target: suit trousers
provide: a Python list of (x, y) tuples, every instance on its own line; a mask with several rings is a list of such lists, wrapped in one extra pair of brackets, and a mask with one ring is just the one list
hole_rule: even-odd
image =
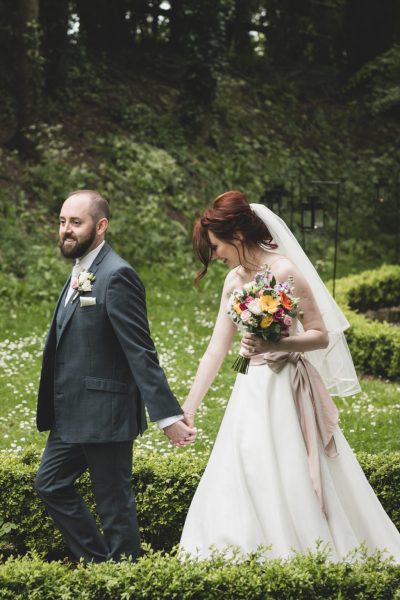
[[(105, 443), (67, 443), (61, 440), (55, 428), (50, 433), (35, 482), (35, 488), (63, 536), (66, 543), (76, 558), (83, 558), (84, 562), (102, 562), (109, 559), (119, 560), (123, 554), (137, 559), (140, 549), (140, 541), (135, 502), (132, 490), (132, 465), (133, 445), (132, 441)], [(98, 528), (95, 520), (74, 485), (75, 480), (88, 468), (98, 514), (100, 518), (102, 533)]]

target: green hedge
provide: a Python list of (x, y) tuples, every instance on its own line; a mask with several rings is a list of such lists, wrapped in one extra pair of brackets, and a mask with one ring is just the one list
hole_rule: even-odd
[[(141, 527), (142, 540), (150, 544), (155, 549), (169, 550), (178, 542), (184, 521), (190, 502), (206, 464), (207, 456), (195, 456), (179, 451), (166, 457), (151, 452), (137, 453), (134, 457), (133, 482), (137, 503), (138, 516)], [(41, 501), (34, 490), (34, 480), (39, 464), (39, 451), (35, 448), (28, 448), (24, 453), (17, 455), (4, 451), (0, 453), (0, 517), (6, 523), (17, 524), (17, 529), (12, 529), (7, 536), (0, 537), (0, 544), (9, 543), (20, 552), (32, 550), (56, 556), (66, 552), (61, 536), (51, 520), (46, 514)], [(93, 512), (95, 508), (88, 475), (86, 472), (79, 480), (78, 486)]]
[(377, 555), (354, 562), (331, 563), (326, 560), (326, 555), (322, 551), (315, 555), (297, 555), (289, 560), (272, 560), (262, 563), (256, 555), (244, 561), (224, 560), (219, 554), (207, 561), (181, 561), (174, 555), (148, 554), (135, 563), (128, 562), (95, 564), (84, 567), (81, 563), (74, 570), (59, 562), (45, 563), (35, 556), (9, 560), (0, 566), (0, 598), (18, 600), (44, 599), (59, 600), (114, 600), (118, 599), (167, 600), (177, 599), (181, 600), (200, 599), (214, 600), (229, 599), (292, 599), (300, 600), (321, 599), (379, 599), (399, 598), (400, 566), (390, 564)]
[(341, 294), (345, 293), (347, 297), (349, 307), (353, 310), (364, 312), (369, 309), (374, 309), (382, 307), (386, 307), (395, 306), (400, 304), (400, 266), (396, 265), (384, 265), (377, 269), (365, 271), (353, 276), (348, 277), (340, 281)]
[(356, 312), (379, 307), (399, 304), (400, 298), (400, 266), (390, 266), (386, 265), (381, 268), (364, 272), (338, 280), (336, 299), (344, 311), (352, 327), (345, 333), (350, 348), (356, 369), (361, 372), (393, 379), (400, 379), (400, 327), (390, 326), (389, 324), (367, 319)]
[[(136, 494), (139, 520), (143, 541), (151, 544), (153, 549), (169, 550), (179, 542), (181, 531), (188, 508), (206, 463), (207, 456), (199, 457), (180, 452), (166, 457), (150, 453), (136, 454), (134, 461), (133, 484)], [(18, 526), (2, 537), (1, 542), (11, 544), (20, 554), (33, 549), (51, 556), (64, 556), (65, 549), (61, 537), (50, 518), (46, 516), (43, 506), (33, 487), (34, 477), (38, 467), (38, 455), (36, 450), (28, 450), (20, 457), (4, 452), (0, 453), (0, 521)], [(400, 488), (400, 453), (385, 453), (374, 456), (360, 454), (358, 458), (385, 509), (398, 528), (400, 525), (400, 512), (397, 492)], [(90, 505), (94, 509), (88, 476), (84, 476), (80, 478), (79, 487)]]

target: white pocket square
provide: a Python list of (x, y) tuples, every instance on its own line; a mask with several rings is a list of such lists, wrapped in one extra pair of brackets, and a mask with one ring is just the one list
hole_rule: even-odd
[(94, 297), (89, 297), (81, 296), (80, 299), (80, 307), (84, 307), (91, 306), (96, 304), (96, 298)]

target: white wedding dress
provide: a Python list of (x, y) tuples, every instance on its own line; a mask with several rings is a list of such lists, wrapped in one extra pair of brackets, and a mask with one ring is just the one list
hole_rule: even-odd
[(294, 550), (304, 552), (316, 549), (317, 539), (330, 545), (331, 560), (339, 560), (362, 543), (372, 552), (385, 549), (400, 563), (400, 534), (387, 515), (368, 482), (349, 445), (338, 427), (334, 433), (337, 455), (332, 458), (326, 455), (321, 444), (319, 448), (320, 476), (324, 500), (324, 512), (321, 508), (310, 475), (307, 452), (294, 401), (291, 380), (296, 365), (287, 363), (278, 375), (266, 364), (250, 367), (247, 375), (238, 374), (213, 450), (190, 507), (181, 537), (180, 548), (183, 552), (201, 559), (209, 557), (213, 548), (224, 551), (229, 546), (237, 547), (244, 554), (254, 551), (261, 545), (271, 547), (265, 551), (265, 558), (289, 557)]

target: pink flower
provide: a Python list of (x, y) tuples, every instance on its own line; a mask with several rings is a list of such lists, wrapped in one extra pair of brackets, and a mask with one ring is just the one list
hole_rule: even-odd
[(78, 287), (78, 279), (74, 277), (71, 281), (71, 286), (73, 289), (77, 289)]
[(252, 316), (252, 314), (249, 310), (245, 309), (247, 310), (242, 311), (241, 316), (240, 314), (241, 320), (245, 323), (247, 323)]
[(289, 315), (285, 315), (283, 322), (286, 327), (290, 327), (292, 323), (292, 317)]
[(284, 311), (282, 308), (278, 308), (273, 315), (274, 322), (275, 321), (279, 321), (283, 319), (285, 315)]

